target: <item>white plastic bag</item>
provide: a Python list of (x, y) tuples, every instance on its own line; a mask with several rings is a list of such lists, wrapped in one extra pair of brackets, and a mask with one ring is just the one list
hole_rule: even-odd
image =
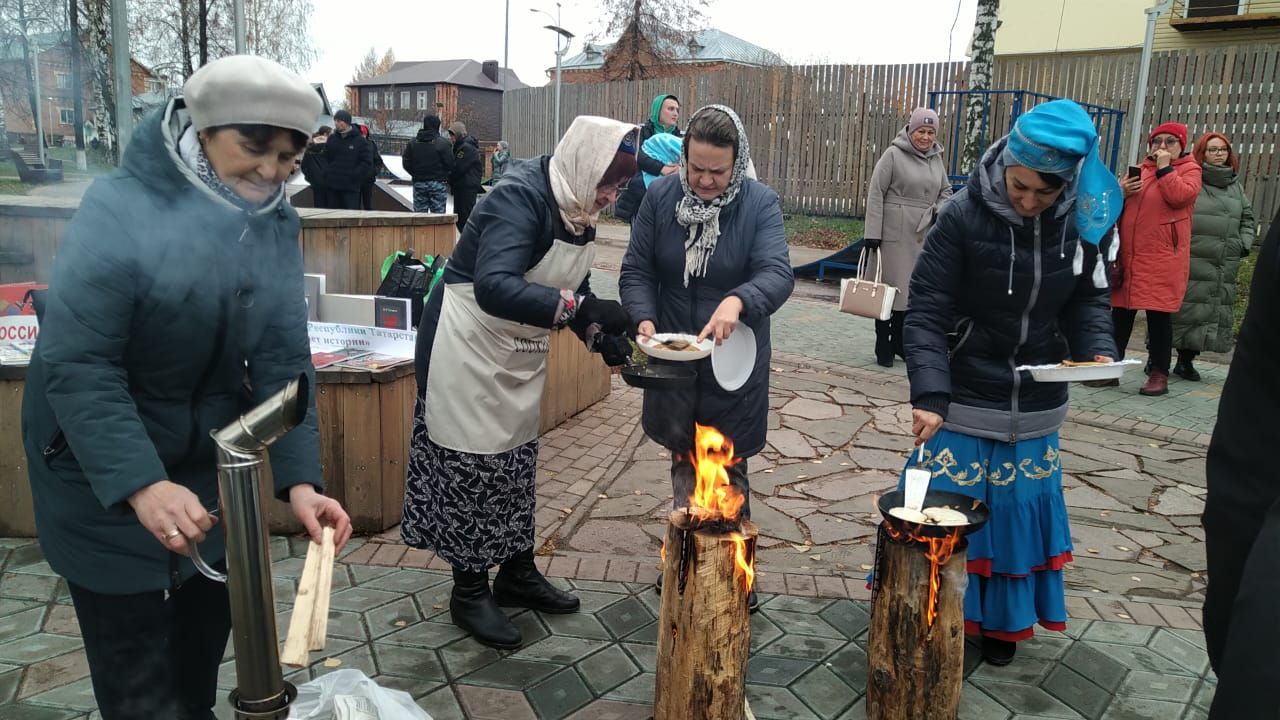
[[(429, 714), (417, 706), (410, 695), (402, 691), (382, 688), (358, 669), (341, 669), (321, 676), (298, 687), (298, 695), (290, 707), (289, 720), (358, 720), (432, 720)], [(340, 708), (344, 714), (337, 714)], [(370, 710), (377, 714), (370, 716)]]

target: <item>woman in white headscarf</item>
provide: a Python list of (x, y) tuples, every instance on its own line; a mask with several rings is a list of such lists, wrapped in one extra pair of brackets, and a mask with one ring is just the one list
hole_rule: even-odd
[(743, 517), (751, 516), (746, 459), (763, 450), (767, 426), (771, 315), (788, 299), (794, 284), (778, 198), (774, 190), (752, 178), (748, 137), (737, 115), (728, 106), (712, 105), (697, 111), (686, 132), (679, 172), (653, 182), (631, 224), (631, 239), (621, 268), (620, 290), (624, 306), (643, 336), (663, 332), (692, 333), (721, 343), (743, 323), (753, 330), (757, 343), (756, 364), (747, 382), (736, 390), (728, 391), (716, 384), (709, 360), (700, 360), (696, 392), (645, 391), (642, 421), (646, 434), (672, 452), (672, 480), (676, 506), (686, 505), (694, 486), (694, 470), (688, 459), (696, 423), (717, 428), (733, 443), (739, 462), (729, 469), (730, 480), (744, 494)]
[[(536, 458), (539, 409), (551, 329), (568, 326), (588, 341), (598, 328), (612, 340), (596, 347), (609, 365), (621, 365), (631, 350), (625, 334), (633, 328), (619, 302), (595, 298), (587, 281), (594, 254), (595, 225), (599, 211), (611, 203), (636, 171), (637, 129), (622, 122), (587, 116), (576, 118), (553, 153), (514, 167), (475, 210), (426, 305), (418, 332), (416, 365), (419, 394), (414, 424), (401, 534), (408, 546), (433, 550), (453, 566), (454, 583), (450, 607), (453, 622), (487, 646), (517, 648), (523, 637), (498, 606), (526, 607), (550, 613), (576, 612), (579, 600), (549, 584), (533, 563)], [(487, 569), (501, 565), (491, 592)]]

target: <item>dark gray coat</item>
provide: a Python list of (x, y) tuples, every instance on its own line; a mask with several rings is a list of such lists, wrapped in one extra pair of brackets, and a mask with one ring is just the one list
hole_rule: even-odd
[(691, 278), (688, 288), (683, 283), (687, 229), (676, 221), (676, 206), (683, 192), (677, 175), (660, 178), (651, 185), (631, 225), (631, 239), (621, 268), (620, 289), (623, 305), (636, 323), (651, 319), (659, 332), (700, 333), (719, 304), (730, 295), (738, 296), (745, 306), (740, 319), (754, 330), (758, 346), (755, 369), (747, 383), (736, 392), (723, 391), (715, 381), (709, 359), (698, 361), (697, 393), (646, 391), (642, 421), (647, 435), (676, 453), (690, 450), (694, 422), (716, 427), (734, 442), (736, 455), (748, 457), (762, 450), (766, 437), (771, 349), (769, 317), (789, 298), (794, 284), (778, 198), (773, 190), (757, 181), (746, 179), (735, 201), (721, 211), (719, 219), (721, 233), (705, 278)]
[[(135, 491), (165, 478), (191, 489), (208, 509), (217, 506), (215, 448), (209, 434), (304, 373), (315, 388), (308, 340), (297, 212), (283, 198), (253, 213), (242, 211), (208, 189), (176, 154), (177, 139), (189, 119), (180, 98), (145, 119), (134, 134), (120, 168), (92, 183), (69, 225), (53, 269), (46, 312), (26, 380), (22, 427), (40, 544), (52, 568), (72, 582), (99, 593), (128, 594), (169, 588), (196, 573), (190, 561), (167, 551), (139, 521), (127, 500)], [(306, 419), (270, 448), (275, 494), (282, 499), (295, 484), (322, 486), (314, 393), (309, 393)], [(219, 523), (201, 546), (201, 555), (211, 563), (223, 557), (223, 525)]]

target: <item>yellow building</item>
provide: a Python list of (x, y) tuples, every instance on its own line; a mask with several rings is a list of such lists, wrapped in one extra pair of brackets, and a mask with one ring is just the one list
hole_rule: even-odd
[[(997, 55), (1020, 55), (1127, 50), (1141, 48), (1146, 28), (1146, 8), (1153, 6), (1158, 0), (1001, 0), (995, 50)], [(1213, 47), (1226, 45), (1280, 42), (1280, 0), (1174, 0), (1169, 11), (1161, 15), (1156, 27), (1154, 47), (1155, 51)]]

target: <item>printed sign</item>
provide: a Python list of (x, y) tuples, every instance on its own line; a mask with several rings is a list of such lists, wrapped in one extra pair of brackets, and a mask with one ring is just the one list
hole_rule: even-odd
[(344, 348), (362, 349), (388, 356), (406, 358), (413, 358), (416, 341), (416, 330), (400, 330), (334, 323), (308, 322), (308, 328), (312, 353), (340, 350)]
[(25, 342), (33, 342), (37, 339), (39, 328), (36, 317), (32, 315), (11, 315), (9, 316), (0, 316), (0, 343)]

